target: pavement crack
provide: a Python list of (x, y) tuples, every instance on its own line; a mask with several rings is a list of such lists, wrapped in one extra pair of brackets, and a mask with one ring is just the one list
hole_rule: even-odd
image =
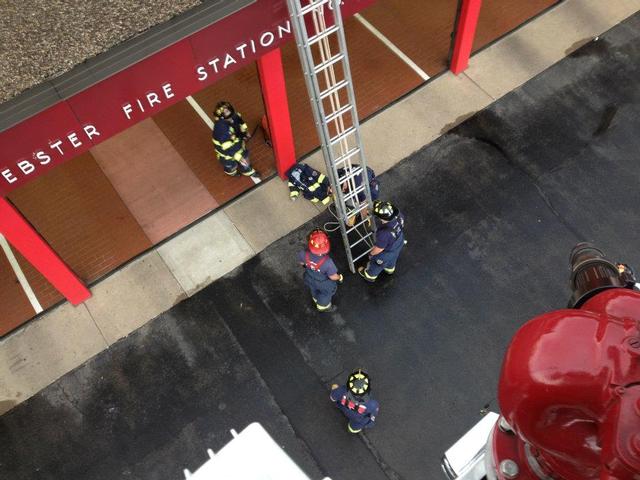
[(469, 137), (487, 145), (494, 149), (506, 160), (508, 164), (521, 173), (529, 180), (536, 190), (536, 192), (548, 209), (566, 229), (574, 235), (578, 241), (586, 239), (586, 237), (565, 219), (562, 215), (556, 208), (544, 189), (539, 183), (538, 178), (521, 165), (515, 161), (503, 147), (493, 140), (479, 136)]
[(87, 306), (85, 302), (82, 305), (93, 322), (96, 328), (100, 334), (105, 344), (105, 349), (109, 349), (110, 345), (104, 333), (99, 324), (96, 320)]
[(486, 95), (493, 101), (495, 101), (498, 99), (495, 97), (485, 89), (477, 82), (470, 76), (469, 76), (466, 72), (461, 75), (465, 76), (468, 79), (480, 90)]
[(608, 130), (611, 125), (613, 120), (617, 113), (618, 108), (615, 104), (611, 104), (606, 106), (601, 116), (600, 122), (597, 128), (594, 132), (592, 136), (596, 137), (602, 135)]
[(362, 441), (382, 471), (389, 480), (405, 480), (401, 475), (385, 462), (381, 455), (375, 447), (373, 443), (367, 436), (365, 433), (361, 433), (360, 437)]
[(66, 391), (62, 382), (58, 385), (62, 394), (70, 405), (84, 418), (85, 414), (84, 413), (79, 407), (69, 394)]

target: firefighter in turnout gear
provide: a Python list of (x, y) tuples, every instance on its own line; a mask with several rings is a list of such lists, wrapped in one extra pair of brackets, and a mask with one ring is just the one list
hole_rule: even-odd
[(330, 242), (326, 233), (322, 230), (318, 229), (314, 229), (308, 236), (307, 240), (308, 242), (307, 248), (298, 254), (298, 261), (304, 268), (304, 272), (303, 279), (305, 284), (309, 288), (316, 307), (319, 312), (332, 312), (337, 309), (332, 303), (332, 298), (337, 289), (337, 284), (343, 282), (343, 275), (338, 273), (336, 265), (328, 254), (330, 250)]
[(329, 180), (326, 176), (304, 163), (300, 163), (293, 166), (288, 173), (288, 185), (290, 193), (290, 200), (295, 201), (301, 194), (305, 199), (309, 200), (313, 203), (320, 203), (326, 206), (331, 200), (331, 192)]
[[(374, 171), (370, 167), (366, 167), (366, 173), (369, 184), (372, 202), (373, 201), (377, 200), (379, 196), (379, 182)], [(341, 179), (361, 168), (359, 164), (353, 164), (350, 171), (345, 168), (339, 168), (337, 171), (338, 179)], [(355, 188), (358, 189), (362, 186), (363, 180), (363, 172), (361, 172), (353, 178)], [(366, 195), (364, 190), (358, 193), (357, 198), (360, 203), (365, 202), (366, 200)], [(342, 191), (346, 193), (348, 186), (348, 181), (344, 180), (341, 185)]]
[(369, 261), (366, 267), (358, 267), (358, 273), (368, 282), (373, 283), (382, 271), (390, 275), (395, 273), (396, 263), (401, 251), (405, 244), (404, 233), (404, 218), (397, 208), (390, 203), (377, 200), (373, 203), (374, 211), (374, 215), (378, 221), (375, 244), (369, 253)]
[(216, 155), (223, 167), (225, 173), (231, 176), (235, 176), (239, 173), (245, 176), (254, 176), (258, 174), (252, 167), (249, 161), (249, 152), (246, 146), (246, 142), (251, 136), (247, 126), (242, 117), (229, 102), (223, 101), (217, 104), (214, 111), (214, 123), (212, 133), (212, 140), (214, 144)]
[[(353, 198), (345, 202), (348, 209), (353, 209), (360, 210), (366, 201), (366, 193), (363, 186), (364, 171), (361, 171), (353, 177), (353, 180), (341, 180), (341, 188), (343, 193), (347, 193), (350, 188), (355, 191), (359, 191), (356, 196), (357, 202)], [(366, 177), (368, 182), (371, 195), (371, 200), (374, 201), (378, 199), (380, 186), (374, 171), (370, 167), (366, 167)], [(358, 164), (353, 164), (350, 169), (340, 167), (337, 171), (338, 177), (338, 181), (352, 175), (363, 167)], [(353, 226), (358, 220), (356, 215), (348, 218), (347, 225)], [(360, 217), (365, 219), (368, 215), (368, 208), (364, 207), (360, 212)]]
[(355, 434), (361, 432), (363, 428), (369, 428), (373, 426), (379, 411), (379, 405), (377, 401), (371, 398), (370, 394), (371, 388), (371, 383), (368, 374), (360, 369), (359, 369), (350, 374), (345, 386), (332, 385), (331, 389), (330, 398), (348, 419), (348, 431)]

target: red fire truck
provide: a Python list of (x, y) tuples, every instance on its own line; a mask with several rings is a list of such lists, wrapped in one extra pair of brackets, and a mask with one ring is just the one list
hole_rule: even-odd
[[(442, 466), (448, 478), (502, 480), (509, 479), (536, 480), (640, 480), (640, 294), (632, 270), (626, 265), (612, 262), (597, 248), (583, 242), (574, 248), (570, 256), (572, 296), (568, 308), (545, 313), (527, 322), (514, 336), (504, 358), (499, 384), (500, 415), (490, 414), (446, 452)], [(485, 446), (478, 449), (478, 442), (484, 440)]]

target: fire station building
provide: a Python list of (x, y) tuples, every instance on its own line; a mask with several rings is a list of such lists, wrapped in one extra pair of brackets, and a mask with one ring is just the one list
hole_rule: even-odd
[[(144, 2), (122, 20), (108, 15), (126, 15), (113, 4), (130, 5), (134, 2), (84, 2), (86, 11), (42, 12), (46, 18), (70, 29), (31, 24), (35, 19), (13, 11), (4, 19), (24, 35), (10, 34), (4, 40), (0, 108), (0, 337), (8, 333), (43, 311), (62, 301), (81, 302), (90, 295), (90, 285), (271, 177), (284, 174), (290, 166), (318, 148), (318, 140), (285, 0), (194, 0), (177, 2)], [(460, 72), (469, 53), (479, 50), (558, 2), (554, 0), (343, 0), (342, 10), (359, 116), (366, 119), (449, 68)], [(255, 133), (247, 145), (259, 177), (228, 177), (216, 160), (211, 139), (211, 120), (214, 107), (221, 100), (230, 101)], [(175, 4), (167, 18), (149, 18), (144, 8), (162, 8), (163, 3)], [(78, 22), (83, 31), (72, 29), (75, 16), (105, 14), (101, 22)], [(73, 53), (66, 47), (73, 36), (76, 42)], [(266, 142), (264, 124), (268, 123), (271, 142)]]

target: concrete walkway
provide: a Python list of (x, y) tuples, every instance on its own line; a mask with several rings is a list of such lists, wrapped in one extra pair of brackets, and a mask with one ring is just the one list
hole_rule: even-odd
[[(93, 287), (93, 298), (75, 309), (67, 303), (49, 312), (0, 341), (0, 413), (8, 410), (29, 398), (56, 380), (186, 298), (191, 296), (265, 249), (269, 245), (319, 214), (319, 210), (307, 202), (288, 202), (286, 187), (277, 177), (232, 203), (156, 249), (133, 262)], [(363, 124), (363, 136), (370, 165), (380, 174), (438, 137), (639, 10), (640, 0), (568, 0), (472, 58), (469, 69), (458, 77), (446, 73)], [(322, 158), (317, 154), (305, 160), (322, 169)], [(429, 167), (433, 159), (425, 159), (425, 168)]]

